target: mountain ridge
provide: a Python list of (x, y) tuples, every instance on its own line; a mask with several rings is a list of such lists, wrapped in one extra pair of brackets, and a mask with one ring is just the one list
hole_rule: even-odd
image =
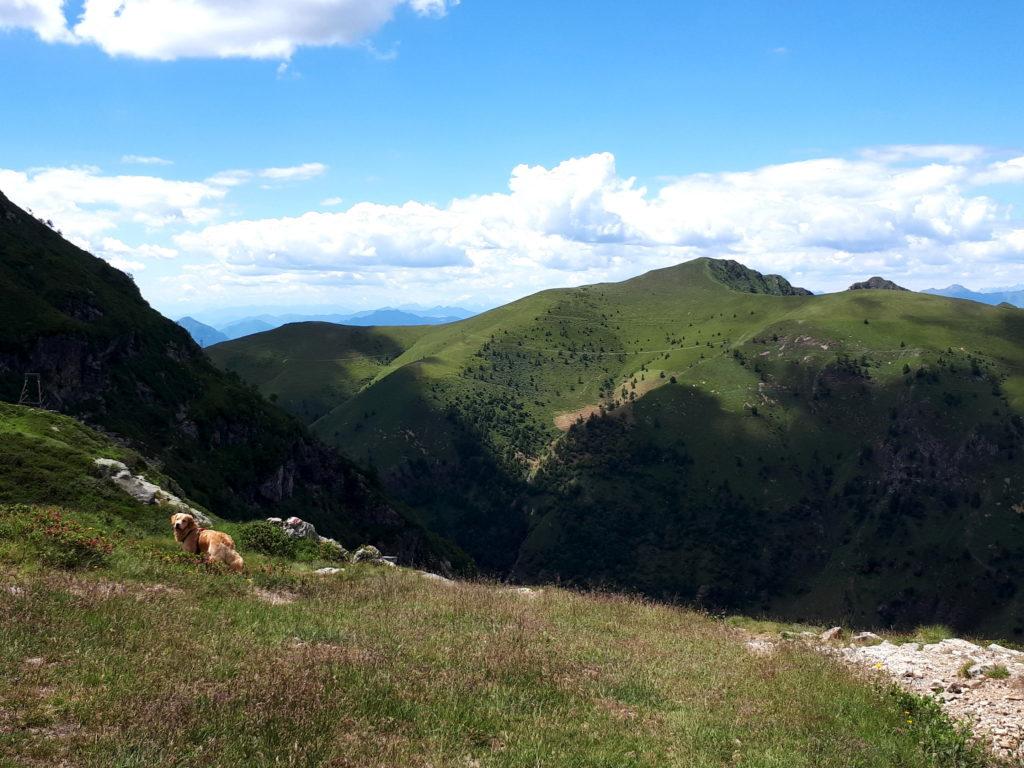
[[(283, 345), (272, 332), (258, 337), (265, 375), (279, 384), (303, 370), (285, 354), (299, 342), (362, 355), (364, 375), (357, 381), (338, 369), (303, 381), (305, 397), (329, 388), (349, 392), (311, 422), (311, 429), (372, 465), (390, 491), (414, 506), (424, 524), (464, 545), (486, 570), (528, 582), (550, 580), (641, 592), (731, 610), (873, 625), (944, 621), (969, 630), (984, 626), (1006, 633), (1024, 632), (1014, 615), (1024, 578), (1008, 552), (1024, 553), (1022, 519), (1009, 508), (1024, 501), (1024, 476), (1012, 457), (1024, 452), (1024, 325), (1013, 311), (902, 291), (853, 291), (814, 296), (741, 267), (697, 260), (621, 282), (543, 291), (450, 326), (427, 328), (395, 349), (395, 357), (371, 360), (344, 344), (333, 346), (312, 326), (298, 327)], [(966, 571), (981, 579), (985, 598), (966, 598)], [(972, 565), (953, 567), (967, 551)], [(926, 551), (931, 578), (921, 576)], [(222, 356), (236, 343), (216, 347)]]

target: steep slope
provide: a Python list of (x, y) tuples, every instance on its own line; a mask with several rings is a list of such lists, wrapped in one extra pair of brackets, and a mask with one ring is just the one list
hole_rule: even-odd
[(191, 317), (186, 316), (177, 320), (177, 324), (185, 328), (196, 343), (201, 347), (207, 347), (227, 340), (228, 337), (216, 329), (200, 322)]
[(375, 466), (388, 487), (415, 507), (427, 525), (461, 543), (485, 567), (521, 578), (614, 586), (721, 607), (872, 625), (899, 625), (937, 620), (1007, 635), (1021, 634), (1024, 591), (1024, 475), (1018, 458), (1024, 450), (1024, 321), (1017, 312), (900, 291), (855, 291), (817, 297), (733, 263), (698, 260), (619, 283), (543, 292), (459, 323), (428, 330), (353, 396), (313, 423), (313, 430)]
[(147, 478), (170, 490), (179, 491), (177, 485), (148, 464), (139, 454), (69, 417), (42, 410), (0, 402), (0, 497), (0, 504), (32, 504), (70, 507), (83, 512), (118, 516), (145, 529), (153, 528), (158, 522), (161, 532), (166, 532), (166, 515), (154, 507), (145, 507), (98, 475), (93, 462), (98, 458), (114, 459), (126, 464), (136, 473), (145, 472)]
[(119, 435), (146, 455), (158, 459), (191, 497), (219, 515), (237, 518), (297, 514), (343, 540), (375, 540), (408, 560), (459, 559), (457, 554), (405, 518), (355, 466), (310, 436), (297, 421), (265, 401), (246, 384), (214, 367), (181, 327), (159, 315), (141, 297), (131, 278), (75, 247), (0, 195), (0, 400), (18, 401), (25, 373), (39, 374), (47, 407), (71, 414)]

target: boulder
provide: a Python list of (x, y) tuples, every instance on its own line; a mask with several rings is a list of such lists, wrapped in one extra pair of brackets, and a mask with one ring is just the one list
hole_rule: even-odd
[(872, 632), (865, 631), (856, 634), (851, 638), (851, 642), (857, 645), (874, 645), (882, 643), (883, 639), (878, 635)]
[(380, 552), (377, 548), (371, 545), (363, 545), (352, 554), (351, 559), (353, 563), (368, 562), (378, 564), (384, 562)]
[(320, 536), (319, 541), (321, 556), (326, 559), (331, 559), (344, 562), (350, 560), (350, 554), (340, 543), (333, 539)]
[(165, 506), (176, 512), (192, 515), (200, 526), (207, 527), (213, 524), (211, 519), (204, 513), (190, 506), (175, 495), (163, 490), (159, 485), (150, 482), (142, 475), (133, 475), (124, 463), (112, 459), (96, 458), (94, 464), (102, 476), (108, 479), (137, 501), (144, 504)]
[(313, 524), (296, 517), (291, 517), (283, 522), (283, 529), (288, 536), (294, 539), (307, 539), (313, 541), (318, 541), (319, 537)]
[(318, 575), (322, 575), (326, 576), (333, 575), (343, 572), (343, 569), (334, 567), (327, 567), (318, 569), (314, 572)]
[(822, 641), (829, 642), (841, 639), (843, 630), (838, 625), (823, 632), (819, 637)]

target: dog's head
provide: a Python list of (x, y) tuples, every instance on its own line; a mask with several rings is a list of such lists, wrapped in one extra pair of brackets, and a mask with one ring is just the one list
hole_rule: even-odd
[(194, 518), (191, 514), (183, 513), (177, 513), (171, 516), (170, 520), (176, 536), (182, 536), (187, 533), (193, 528), (197, 526)]

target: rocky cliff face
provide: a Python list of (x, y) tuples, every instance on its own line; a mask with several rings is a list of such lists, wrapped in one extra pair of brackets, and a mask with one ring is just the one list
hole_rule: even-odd
[(333, 449), (318, 442), (296, 421), (266, 401), (236, 377), (217, 370), (184, 329), (161, 316), (144, 301), (130, 277), (76, 247), (0, 195), (0, 399), (18, 402), (25, 374), (39, 374), (45, 407), (74, 415), (124, 439), (163, 464), (193, 498), (224, 517), (246, 518), (300, 514), (324, 531), (354, 545), (367, 541), (376, 542), (406, 561), (438, 564), (463, 563), (465, 557), (412, 522), (384, 498), (374, 483)]

